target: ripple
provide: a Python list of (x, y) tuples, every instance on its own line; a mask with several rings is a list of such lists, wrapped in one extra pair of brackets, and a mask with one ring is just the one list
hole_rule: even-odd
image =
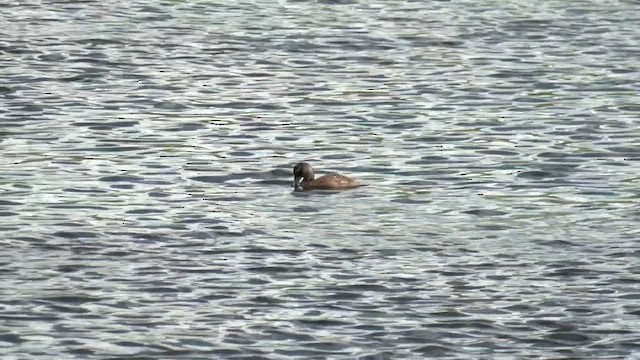
[(138, 176), (120, 175), (114, 175), (112, 176), (107, 176), (101, 177), (100, 176), (99, 181), (108, 182), (142, 182), (142, 178)]
[(98, 235), (92, 232), (74, 231), (58, 231), (52, 234), (56, 236), (67, 239), (92, 238), (94, 238), (98, 237)]

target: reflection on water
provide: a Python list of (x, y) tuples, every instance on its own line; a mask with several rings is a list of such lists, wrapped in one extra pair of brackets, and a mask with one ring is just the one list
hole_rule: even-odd
[[(1, 6), (0, 71), (0, 225), (3, 256), (0, 260), (0, 350), (4, 358), (236, 358), (357, 358), (370, 359), (450, 357), (469, 358), (573, 357), (622, 358), (639, 352), (638, 176), (640, 155), (638, 44), (640, 12), (633, 2), (435, 2), (281, 1), (277, 3), (133, 2), (128, 6), (106, 2), (24, 2)], [(342, 193), (291, 193), (292, 167), (299, 160), (309, 160), (317, 170), (338, 171), (360, 178), (372, 186)]]

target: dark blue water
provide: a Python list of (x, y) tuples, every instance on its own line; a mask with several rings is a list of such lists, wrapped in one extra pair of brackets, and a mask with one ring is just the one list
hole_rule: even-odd
[[(397, 359), (449, 358), (470, 359), (579, 358), (640, 359), (640, 71), (640, 9), (634, 1), (390, 2), (381, 1), (179, 2), (160, 1), (106, 2), (29, 1), (5, 3), (0, 9), (0, 356), (4, 359)], [(341, 193), (292, 193), (292, 166), (304, 159), (320, 174), (335, 170), (365, 181), (371, 186)]]

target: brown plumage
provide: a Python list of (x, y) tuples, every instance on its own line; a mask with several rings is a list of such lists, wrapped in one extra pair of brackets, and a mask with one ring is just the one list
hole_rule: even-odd
[(311, 166), (305, 162), (300, 162), (293, 168), (294, 180), (293, 185), (296, 191), (321, 190), (343, 190), (355, 188), (364, 185), (356, 180), (340, 174), (328, 174), (315, 179), (315, 175)]

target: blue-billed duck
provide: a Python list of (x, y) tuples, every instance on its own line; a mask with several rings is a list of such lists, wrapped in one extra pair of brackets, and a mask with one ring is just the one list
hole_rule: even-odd
[(364, 185), (356, 180), (340, 174), (330, 174), (324, 175), (316, 179), (313, 168), (307, 162), (301, 162), (294, 166), (293, 172), (294, 176), (294, 181), (293, 185), (296, 191), (321, 190), (341, 190), (352, 189)]

